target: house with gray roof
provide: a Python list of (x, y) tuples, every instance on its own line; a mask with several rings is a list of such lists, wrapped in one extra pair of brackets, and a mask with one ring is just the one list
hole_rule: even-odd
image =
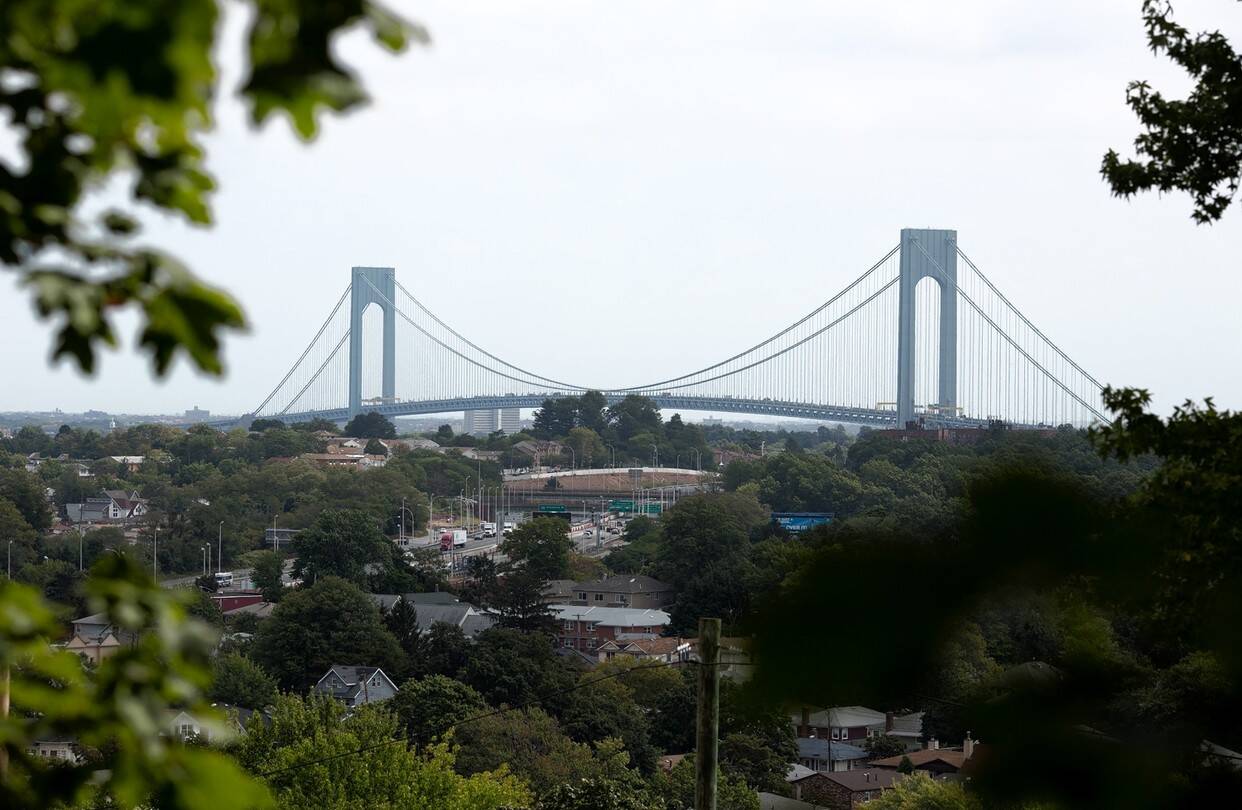
[(553, 604), (548, 606), (557, 623), (558, 645), (573, 648), (581, 652), (595, 653), (599, 647), (609, 641), (620, 642), (654, 639), (662, 634), (671, 622), (670, 615), (661, 610), (614, 607), (598, 607), (589, 605)]
[(313, 689), (318, 692), (329, 695), (350, 707), (387, 700), (395, 695), (398, 689), (394, 682), (378, 667), (346, 665), (333, 665), (315, 685)]
[(568, 603), (605, 607), (623, 607), (660, 609), (673, 603), (676, 593), (672, 586), (645, 575), (617, 575), (601, 580), (575, 582), (570, 589), (572, 595)]
[(851, 770), (862, 765), (870, 756), (866, 751), (859, 747), (845, 743), (814, 737), (797, 739), (798, 753), (798, 763), (814, 771), (823, 771), (834, 772)]

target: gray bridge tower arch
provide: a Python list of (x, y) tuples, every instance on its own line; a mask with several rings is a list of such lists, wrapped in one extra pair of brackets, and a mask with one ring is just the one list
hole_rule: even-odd
[(395, 338), (396, 314), (394, 309), (395, 293), (395, 269), (391, 267), (352, 267), (351, 288), (349, 378), (349, 396), (348, 411), (351, 417), (362, 411), (363, 325), (363, 314), (371, 304), (379, 305), (383, 313), (382, 364), (382, 387), (381, 394), (385, 401), (391, 401), (395, 396)]
[(956, 231), (935, 229), (901, 229), (898, 337), (897, 425), (901, 429), (915, 419), (915, 392), (916, 324), (915, 292), (919, 281), (926, 277), (933, 278), (940, 290), (938, 357), (938, 405), (943, 413), (956, 415), (957, 395), (957, 295)]

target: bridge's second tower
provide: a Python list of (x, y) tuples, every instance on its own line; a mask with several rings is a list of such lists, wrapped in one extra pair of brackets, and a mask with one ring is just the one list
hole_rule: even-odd
[(900, 270), (897, 405), (897, 420), (899, 429), (915, 419), (916, 343), (916, 316), (915, 297), (917, 284), (925, 277), (933, 278), (940, 291), (938, 346), (938, 405), (942, 413), (955, 413), (957, 403), (957, 295), (956, 230), (902, 229), (900, 245)]
[(386, 400), (394, 399), (395, 391), (395, 269), (390, 267), (352, 267), (351, 292), (349, 376), (349, 412), (352, 417), (362, 411), (363, 313), (372, 304), (378, 305), (383, 312), (382, 363), (382, 397)]

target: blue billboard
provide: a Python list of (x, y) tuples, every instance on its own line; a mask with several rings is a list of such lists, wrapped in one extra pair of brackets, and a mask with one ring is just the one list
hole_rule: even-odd
[(785, 530), (794, 533), (807, 531), (817, 526), (829, 524), (833, 519), (835, 513), (820, 512), (772, 512), (772, 519)]

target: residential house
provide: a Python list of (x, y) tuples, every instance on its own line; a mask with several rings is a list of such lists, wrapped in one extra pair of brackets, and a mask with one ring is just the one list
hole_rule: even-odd
[(495, 617), (469, 603), (461, 602), (450, 594), (413, 593), (404, 595), (402, 599), (414, 605), (416, 609), (420, 632), (424, 635), (430, 632), (432, 625), (438, 622), (448, 624), (459, 628), (467, 638), (472, 639), (485, 630), (495, 625), (496, 621)]
[(595, 648), (600, 662), (610, 661), (617, 657), (627, 657), (665, 663), (682, 662), (690, 660), (691, 644), (689, 640), (678, 637), (659, 637), (651, 639), (617, 640), (607, 640)]
[(575, 649), (581, 652), (594, 653), (600, 645), (608, 641), (623, 642), (637, 640), (650, 640), (659, 636), (670, 623), (670, 615), (660, 610), (616, 607), (612, 608), (581, 605), (555, 605), (548, 605), (557, 623), (558, 645)]
[(121, 456), (110, 456), (108, 459), (124, 467), (130, 472), (137, 472), (141, 467), (145, 460), (145, 456), (135, 455), (125, 455)]
[(210, 593), (210, 597), (220, 609), (222, 613), (231, 611), (248, 606), (263, 604), (263, 597), (261, 592), (256, 590), (238, 590), (227, 592)]
[(876, 798), (884, 791), (892, 787), (903, 775), (895, 771), (865, 768), (855, 770), (816, 772), (791, 782), (794, 798), (810, 802), (813, 806), (835, 810), (852, 810)]
[(908, 757), (915, 770), (924, 772), (935, 778), (955, 778), (966, 768), (969, 761), (976, 753), (977, 741), (971, 739), (968, 733), (961, 749), (942, 749), (935, 738), (929, 741), (927, 748), (905, 754), (876, 760), (869, 764), (875, 768), (896, 771), (903, 759)]
[(27, 753), (33, 756), (74, 765), (81, 764), (84, 760), (81, 748), (76, 738), (70, 736), (56, 735), (44, 735), (31, 740), (27, 747)]
[(71, 523), (125, 523), (142, 518), (148, 511), (148, 502), (136, 491), (114, 490), (104, 490), (97, 496), (87, 498), (84, 502), (75, 504), (66, 504), (66, 515)]
[(543, 591), (542, 596), (545, 602), (552, 604), (571, 604), (574, 600), (577, 581), (570, 579), (554, 579), (549, 580)]
[(886, 716), (886, 723), (885, 734), (899, 739), (905, 744), (907, 751), (917, 751), (922, 747), (923, 722), (923, 712), (915, 712), (902, 715), (896, 715), (890, 712)]
[(550, 457), (559, 457), (564, 451), (564, 445), (558, 442), (541, 440), (523, 440), (513, 445), (511, 449), (517, 452), (532, 458), (532, 466), (537, 468), (542, 466), (542, 459)]
[(398, 689), (394, 682), (378, 667), (344, 665), (333, 665), (313, 687), (315, 691), (329, 695), (350, 707), (387, 700), (395, 695)]
[(308, 461), (317, 467), (332, 468), (370, 469), (384, 467), (387, 462), (387, 455), (372, 454), (358, 453), (303, 453), (298, 458)]
[(757, 792), (760, 810), (824, 810), (809, 803), (778, 794), (760, 791)]
[(169, 712), (165, 727), (167, 733), (183, 741), (197, 740), (207, 742), (221, 738), (225, 739), (239, 733), (244, 733), (248, 721), (256, 712), (250, 709), (219, 703), (211, 706), (218, 711), (223, 719), (213, 717), (208, 719), (184, 710), (173, 710)]
[(373, 593), (368, 595), (379, 609), (382, 615), (387, 613), (399, 602), (403, 600), (400, 594), (377, 594)]
[(572, 591), (573, 597), (569, 604), (595, 605), (605, 607), (624, 607), (661, 609), (671, 604), (675, 596), (673, 587), (648, 576), (640, 575), (618, 575), (601, 580), (575, 583)]
[(815, 737), (797, 738), (798, 754), (798, 763), (815, 771), (837, 772), (850, 770), (862, 766), (870, 755), (862, 748), (847, 743)]
[(861, 706), (845, 706), (815, 711), (805, 707), (791, 717), (797, 737), (814, 737), (857, 744), (866, 739), (883, 734), (889, 722), (887, 715)]
[(72, 623), (72, 633), (69, 640), (63, 645), (66, 650), (77, 653), (97, 665), (117, 651), (123, 644), (132, 642), (134, 638), (132, 633), (114, 627), (108, 620), (105, 614), (100, 613), (76, 619)]
[(456, 449), (462, 457), (470, 460), (496, 462), (499, 463), (502, 459), (505, 451), (495, 450), (486, 450), (470, 447), (465, 447)]

